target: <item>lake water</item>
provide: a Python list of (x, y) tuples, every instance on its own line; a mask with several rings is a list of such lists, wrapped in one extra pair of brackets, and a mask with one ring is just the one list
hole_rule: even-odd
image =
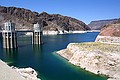
[(69, 63), (68, 62), (68, 61), (63, 58), (55, 53), (57, 51), (66, 48), (69, 43), (82, 42), (93, 42), (97, 36), (98, 34), (98, 32), (88, 32), (90, 33), (76, 34), (69, 34), (59, 35), (43, 36), (43, 40), (44, 44), (40, 46), (35, 45), (33, 46), (30, 41), (31, 38), (30, 37), (26, 38), (20, 38), (19, 36), (18, 42), (19, 46), (18, 49), (12, 50), (7, 50), (2, 48), (2, 40), (0, 37), (0, 59), (1, 59), (6, 62), (10, 65), (12, 65), (18, 67), (31, 67), (35, 69), (39, 74), (39, 77), (43, 80), (107, 80), (107, 78), (102, 76), (96, 75), (79, 68)]

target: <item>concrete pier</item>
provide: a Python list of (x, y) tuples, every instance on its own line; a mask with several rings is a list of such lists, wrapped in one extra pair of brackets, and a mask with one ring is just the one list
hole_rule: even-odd
[(15, 29), (15, 24), (10, 21), (5, 23), (4, 22), (4, 27), (2, 32), (3, 44), (3, 48), (17, 48), (17, 41)]
[(32, 38), (32, 44), (42, 44), (42, 38), (41, 40), (42, 32), (40, 25), (37, 23), (38, 24), (34, 24), (34, 26)]

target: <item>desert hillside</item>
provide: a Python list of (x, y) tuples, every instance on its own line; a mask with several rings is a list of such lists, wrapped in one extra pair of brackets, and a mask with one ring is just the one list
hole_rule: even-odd
[(32, 29), (33, 27), (33, 23), (39, 22), (38, 23), (42, 26), (44, 30), (50, 30), (55, 31), (60, 30), (73, 31), (77, 30), (82, 31), (90, 29), (85, 23), (81, 21), (74, 18), (72, 18), (67, 16), (63, 16), (59, 14), (49, 14), (45, 12), (40, 13), (36, 12), (26, 9), (23, 8), (9, 7), (0, 6), (0, 29), (3, 25), (3, 23), (9, 20), (11, 20), (16, 23), (16, 29)]
[(100, 30), (106, 25), (115, 23), (119, 21), (120, 19), (118, 18), (119, 19), (115, 18), (117, 19), (112, 19), (104, 20), (92, 21), (91, 20), (90, 24), (87, 25), (93, 30)]

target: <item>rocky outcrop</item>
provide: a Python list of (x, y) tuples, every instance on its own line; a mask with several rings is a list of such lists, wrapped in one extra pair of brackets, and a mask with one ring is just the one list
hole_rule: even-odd
[(37, 78), (37, 74), (35, 70), (31, 68), (18, 68), (20, 69), (13, 67), (9, 67), (6, 63), (1, 60), (0, 61), (0, 80), (41, 80)]
[(102, 27), (102, 30), (101, 30), (99, 35), (104, 36), (109, 36), (116, 37), (120, 37), (120, 23), (115, 23), (117, 24), (113, 24), (105, 25), (103, 29)]
[(97, 74), (103, 74), (107, 76), (108, 76), (108, 80), (120, 80), (120, 53), (119, 55), (120, 49), (120, 45), (110, 44), (99, 43), (93, 42), (94, 43), (91, 42), (87, 43), (72, 43), (68, 45), (66, 49), (58, 51), (57, 53), (67, 59), (68, 59), (69, 62), (77, 66), (79, 66), (84, 69), (94, 73)]
[(30, 11), (30, 10), (22, 8), (10, 7), (6, 7), (0, 6), (0, 27), (3, 26), (2, 24), (7, 21), (10, 20), (11, 20), (16, 23), (16, 29), (32, 29), (33, 27), (33, 23), (39, 22), (43, 28), (43, 30), (48, 30), (55, 31), (64, 30), (69, 31), (73, 30), (71, 31), (77, 30), (81, 31), (90, 29), (86, 24), (79, 20), (69, 17), (60, 15), (61, 14), (49, 14), (45, 12), (38, 14), (40, 13)]
[(112, 24), (105, 25), (104, 28), (102, 28), (99, 34), (96, 39), (96, 42), (106, 43), (111, 44), (120, 44), (120, 18), (116, 23)]
[(105, 25), (115, 23), (119, 21), (120, 21), (119, 17), (118, 19), (115, 19), (103, 20), (94, 21), (90, 22), (91, 23), (87, 25), (93, 30), (101, 30)]
[(33, 69), (29, 67), (30, 68), (20, 68), (12, 67), (12, 69), (14, 69), (16, 71), (22, 76), (26, 79), (29, 80), (39, 80), (41, 79), (37, 78), (37, 74), (38, 75), (36, 71)]

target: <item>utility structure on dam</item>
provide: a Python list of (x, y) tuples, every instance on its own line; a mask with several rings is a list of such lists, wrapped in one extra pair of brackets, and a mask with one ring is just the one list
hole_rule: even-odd
[(13, 21), (7, 21), (9, 22), (5, 22), (4, 25), (2, 33), (3, 43), (3, 48), (17, 48), (17, 41), (15, 27), (15, 23), (11, 22)]
[(13, 21), (7, 21), (9, 22), (5, 22), (2, 30), (3, 46), (3, 48), (17, 48), (18, 47), (17, 44), (17, 33), (19, 32), (32, 32), (33, 33), (32, 36), (32, 44), (38, 44), (38, 45), (42, 43), (42, 38), (41, 40), (42, 32), (40, 24), (37, 23), (33, 25), (33, 30), (27, 31), (29, 30), (25, 31), (20, 30), (17, 32), (15, 29), (15, 23), (11, 22)]
[(38, 22), (35, 24), (34, 25), (32, 38), (32, 44), (42, 44), (42, 38), (41, 40), (42, 32), (41, 26), (42, 25), (38, 24)]

